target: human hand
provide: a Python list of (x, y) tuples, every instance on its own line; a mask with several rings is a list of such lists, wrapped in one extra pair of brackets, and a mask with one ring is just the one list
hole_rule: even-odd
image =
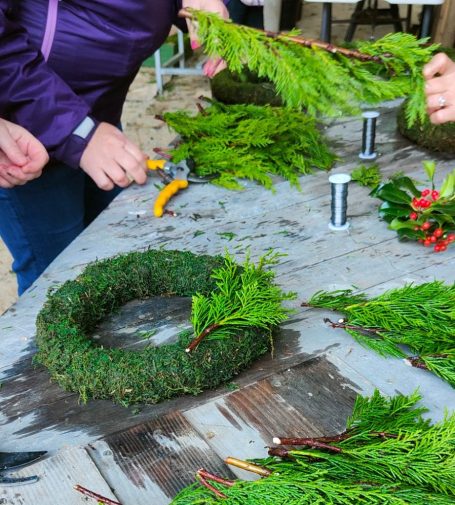
[(107, 191), (113, 189), (114, 184), (123, 187), (127, 187), (133, 180), (139, 184), (144, 184), (147, 178), (146, 173), (146, 162), (147, 156), (119, 130), (115, 127), (102, 121), (98, 126), (84, 151), (80, 162), (80, 166), (93, 180), (99, 188)]
[(40, 176), (44, 165), (48, 162), (49, 158), (45, 148), (34, 136), (25, 129), (20, 126), (0, 118), (0, 187), (5, 188), (11, 188), (18, 185), (21, 185)]
[[(202, 10), (216, 13), (224, 19), (228, 19), (229, 15), (228, 11), (223, 1), (219, 0), (182, 0), (182, 8), (192, 8), (198, 10)], [(214, 76), (227, 66), (225, 62), (222, 58), (218, 58), (211, 58), (204, 64), (203, 69), (204, 74), (210, 78)], [(201, 46), (197, 36), (197, 32), (192, 21), (187, 18), (187, 23), (190, 36), (191, 46), (194, 51)]]
[(423, 70), (423, 75), (426, 81), (425, 87), (425, 91), (427, 99), (427, 108), (430, 119), (433, 124), (441, 124), (450, 121), (455, 121), (455, 63), (445, 53), (439, 53), (434, 56), (430, 62), (426, 64)]

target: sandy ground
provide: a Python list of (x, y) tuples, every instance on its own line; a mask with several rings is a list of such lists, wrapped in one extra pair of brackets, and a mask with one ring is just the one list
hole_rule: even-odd
[[(155, 74), (153, 69), (144, 68), (140, 72), (131, 87), (124, 109), (122, 120), (125, 133), (146, 152), (152, 155), (154, 147), (166, 147), (174, 136), (163, 122), (156, 119), (154, 115), (176, 110), (194, 110), (197, 99), (200, 95), (210, 96), (210, 88), (208, 79), (202, 76), (192, 77), (180, 77), (166, 78), (167, 83), (165, 91), (162, 96), (156, 96)], [(15, 276), (11, 270), (11, 256), (0, 239), (0, 314), (10, 306), (17, 298), (17, 287)], [(298, 24), (305, 36), (315, 38), (319, 37), (321, 3), (305, 4), (302, 10), (302, 18)], [(355, 35), (358, 38), (368, 39), (373, 36), (377, 38), (390, 31), (391, 26), (380, 26), (373, 32), (370, 26), (359, 27)], [(333, 4), (333, 19), (345, 19), (349, 18), (353, 9), (353, 4)], [(332, 29), (332, 41), (336, 42), (343, 39), (347, 26), (343, 24), (333, 24)]]

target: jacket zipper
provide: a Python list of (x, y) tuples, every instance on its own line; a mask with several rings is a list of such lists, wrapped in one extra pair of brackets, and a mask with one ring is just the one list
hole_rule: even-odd
[(42, 43), (41, 50), (45, 60), (47, 61), (53, 44), (56, 29), (58, 8), (58, 4), (59, 0), (49, 0), (47, 17), (45, 31)]

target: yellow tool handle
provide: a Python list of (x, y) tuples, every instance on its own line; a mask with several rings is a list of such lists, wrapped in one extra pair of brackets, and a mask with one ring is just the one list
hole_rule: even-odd
[(163, 190), (161, 190), (154, 204), (154, 213), (155, 217), (160, 217), (163, 215), (165, 206), (172, 196), (177, 193), (180, 189), (184, 189), (188, 187), (188, 181), (183, 179), (175, 179), (165, 186)]
[(160, 159), (162, 160), (156, 160), (148, 159), (146, 163), (148, 169), (153, 170), (163, 169), (165, 165), (166, 161), (167, 160)]

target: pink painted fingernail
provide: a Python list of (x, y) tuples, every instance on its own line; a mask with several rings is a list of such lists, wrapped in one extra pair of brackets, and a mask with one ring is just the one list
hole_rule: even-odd
[(192, 50), (195, 50), (202, 46), (201, 45), (198, 40), (191, 40), (191, 46)]

